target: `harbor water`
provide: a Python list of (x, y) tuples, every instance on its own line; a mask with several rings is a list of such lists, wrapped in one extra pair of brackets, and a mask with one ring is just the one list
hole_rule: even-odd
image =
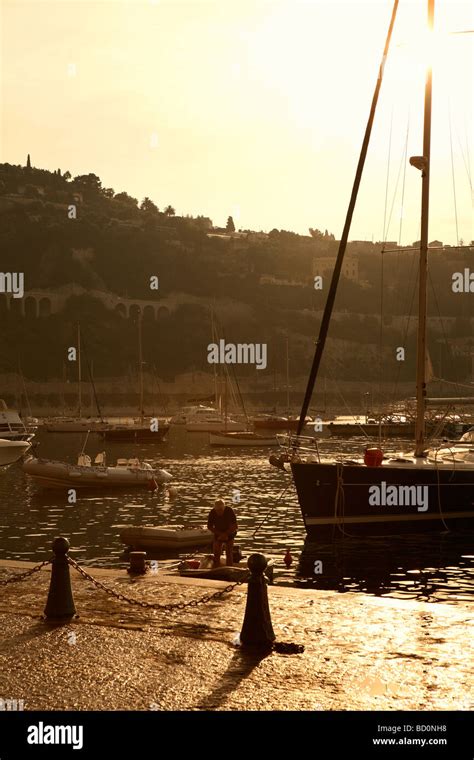
[[(196, 527), (204, 525), (215, 498), (222, 497), (237, 513), (239, 528), (237, 542), (245, 555), (258, 551), (275, 560), (275, 583), (397, 597), (452, 602), (474, 600), (474, 536), (449, 533), (359, 540), (337, 534), (332, 542), (323, 544), (308, 543), (291, 475), (269, 466), (269, 450), (210, 447), (206, 433), (187, 433), (181, 426), (172, 427), (167, 441), (157, 445), (144, 444), (104, 443), (96, 434), (90, 434), (86, 450), (92, 457), (105, 448), (110, 465), (119, 457), (137, 457), (171, 472), (176, 495), (172, 499), (165, 489), (152, 492), (145, 490), (89, 492), (78, 491), (76, 503), (68, 503), (66, 490), (41, 491), (17, 464), (0, 472), (0, 558), (39, 561), (50, 555), (51, 541), (59, 534), (66, 536), (71, 543), (71, 555), (83, 565), (125, 568), (128, 558), (119, 536), (120, 525), (182, 525)], [(37, 456), (74, 462), (84, 443), (84, 435), (38, 432)], [(362, 438), (349, 441), (326, 440), (320, 444), (324, 453), (360, 454), (365, 446)], [(157, 555), (160, 566), (166, 569), (176, 563), (178, 556)], [(392, 451), (407, 451), (408, 442), (394, 441), (389, 444)], [(293, 564), (288, 569), (282, 560), (289, 547)]]

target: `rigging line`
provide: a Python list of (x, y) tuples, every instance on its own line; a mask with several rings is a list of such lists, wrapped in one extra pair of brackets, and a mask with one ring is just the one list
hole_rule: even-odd
[[(407, 312), (407, 317), (403, 339), (403, 344), (407, 344), (409, 328), (412, 317), (413, 307), (417, 285), (417, 278), (414, 278), (413, 287), (410, 302), (406, 301), (405, 312)], [(392, 394), (392, 399), (391, 404), (395, 404), (395, 396), (400, 380), (400, 376), (402, 365), (401, 361), (398, 363)], [(412, 257), (409, 281), (412, 279), (416, 258), (414, 253)]]
[(398, 245), (401, 246), (402, 231), (404, 208), (404, 198), (405, 194), (406, 174), (407, 160), (408, 148), (408, 144), (410, 121), (410, 108), (408, 112), (407, 125), (406, 135), (405, 142), (405, 148), (403, 162), (404, 169), (403, 173), (402, 190), (400, 217), (399, 232)]
[[(430, 271), (428, 271), (428, 277), (433, 295), (437, 312), (438, 312), (438, 316), (440, 323), (444, 341), (446, 347), (448, 348), (449, 346), (446, 333), (444, 322), (442, 318), (438, 300), (436, 292), (431, 275)], [(457, 389), (459, 395), (458, 385), (455, 380), (454, 384)]]
[(468, 132), (466, 124), (466, 115), (465, 117), (464, 123), (465, 131), (466, 143), (467, 165), (467, 172), (468, 174), (471, 191), (472, 193), (472, 188), (471, 167), (470, 152), (468, 136)]
[(384, 211), (383, 230), (382, 240), (385, 244), (387, 238), (388, 232), (386, 225), (386, 221), (388, 200), (388, 194), (390, 173), (391, 153), (392, 138), (393, 118), (393, 106), (392, 108), (390, 126), (387, 168)]
[[(385, 237), (381, 253), (382, 254), (381, 275), (381, 302), (380, 321), (379, 350), (380, 359), (379, 374), (379, 393), (380, 405), (382, 402), (382, 388), (384, 376), (383, 373), (383, 340), (384, 294), (384, 256), (386, 239)], [(407, 129), (404, 148), (399, 166), (386, 230), (387, 237), (389, 230), (396, 198), (402, 167), (404, 168), (403, 177), (402, 202), (402, 209), (405, 188), (406, 166), (409, 126), (409, 117), (408, 115)], [(397, 257), (396, 276), (398, 280), (399, 266), (399, 261), (400, 253), (399, 251)], [(402, 213), (400, 219), (400, 227), (399, 236), (401, 236)]]
[(254, 538), (262, 526), (266, 521), (269, 516), (275, 508), (282, 500), (286, 493), (293, 483), (291, 482), (283, 488), (280, 494), (275, 502), (271, 506), (269, 510), (265, 515), (263, 519), (256, 527), (253, 532), (251, 537)]
[(455, 223), (456, 231), (456, 241), (458, 245), (459, 243), (458, 215), (457, 209), (456, 186), (455, 180), (454, 163), (453, 150), (452, 131), (451, 108), (451, 103), (448, 99), (448, 115), (449, 123), (450, 145), (451, 166), (452, 178), (453, 195), (454, 203)]
[[(397, 175), (394, 192), (392, 200), (388, 222), (387, 231), (387, 237), (388, 235), (388, 231), (390, 227), (391, 220), (395, 203), (401, 172), (403, 165), (406, 170), (406, 160), (407, 140), (405, 144), (404, 154), (402, 154), (402, 159), (401, 159)], [(386, 240), (383, 241), (386, 243)]]
[(359, 415), (356, 416), (351, 410), (341, 390), (340, 390), (338, 382), (336, 378), (332, 373), (330, 368), (328, 366), (326, 371), (333, 383), (337, 394), (340, 398), (344, 407), (349, 414), (349, 416), (353, 418), (354, 423), (360, 428), (364, 436), (369, 440), (370, 436), (366, 432), (362, 424), (358, 420)]
[(384, 66), (390, 46), (393, 29), (398, 8), (398, 0), (394, 0), (392, 12), (377, 79), (364, 136), (345, 220), (329, 291), (321, 323), (315, 352), (304, 396), (296, 433), (300, 435), (302, 431), (318, 374), (324, 350), (334, 305), (353, 215), (363, 171), (373, 125), (380, 90), (383, 79)]
[(464, 166), (468, 179), (469, 186), (472, 194), (473, 188), (470, 163), (470, 159), (469, 142), (467, 136), (467, 132), (466, 125), (465, 123), (466, 141), (466, 147), (467, 161), (464, 151), (459, 134), (456, 129), (456, 134)]
[(384, 306), (384, 250), (382, 246), (381, 255), (381, 266), (380, 289), (380, 318), (379, 341), (379, 404), (382, 405), (382, 393), (383, 371), (383, 328)]
[(450, 385), (454, 385), (457, 389), (462, 388), (468, 389), (472, 391), (474, 385), (470, 384), (465, 384), (454, 381), (449, 381), (442, 378), (438, 378), (439, 382)]
[(90, 381), (91, 382), (94, 398), (98, 414), (102, 423), (104, 421), (100, 405), (98, 399), (95, 385), (92, 373), (91, 366), (87, 352), (84, 337), (82, 334), (81, 339), (82, 349), (84, 353)]

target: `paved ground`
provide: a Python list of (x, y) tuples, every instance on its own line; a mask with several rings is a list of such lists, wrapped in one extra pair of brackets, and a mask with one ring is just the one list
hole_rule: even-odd
[[(472, 638), (472, 610), (467, 603), (455, 605), (370, 597), (357, 594), (269, 587), (269, 595), (273, 624), (278, 641), (289, 641), (305, 645), (305, 653), (294, 655), (271, 654), (260, 657), (246, 653), (234, 644), (244, 616), (246, 585), (221, 599), (196, 608), (170, 613), (143, 610), (112, 599), (73, 572), (72, 578), (76, 606), (80, 617), (63, 626), (52, 626), (41, 621), (51, 573), (45, 568), (27, 580), (0, 588), (0, 699), (24, 699), (25, 709), (60, 710), (68, 709), (89, 710), (372, 710), (473, 709), (474, 657)], [(136, 598), (163, 603), (195, 599), (227, 585), (219, 582), (150, 575), (132, 582), (125, 571), (93, 569), (91, 573), (106, 584)], [(29, 567), (29, 563), (0, 562), (0, 579)]]

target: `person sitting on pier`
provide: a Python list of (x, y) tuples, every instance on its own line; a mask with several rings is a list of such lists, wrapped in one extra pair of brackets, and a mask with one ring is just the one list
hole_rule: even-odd
[(223, 544), (225, 543), (226, 547), (226, 566), (233, 566), (233, 549), (234, 539), (237, 532), (237, 521), (236, 516), (232, 508), (226, 505), (223, 499), (219, 498), (215, 502), (214, 508), (209, 513), (207, 525), (208, 529), (214, 533), (213, 551), (214, 555), (213, 567), (219, 567)]

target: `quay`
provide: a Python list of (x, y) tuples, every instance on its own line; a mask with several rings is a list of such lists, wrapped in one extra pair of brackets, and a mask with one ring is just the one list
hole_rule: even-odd
[[(248, 651), (237, 646), (245, 609), (247, 589), (246, 583), (204, 605), (166, 612), (133, 606), (104, 593), (71, 568), (71, 582), (78, 616), (58, 626), (42, 620), (52, 571), (50, 564), (21, 582), (0, 586), (0, 699), (17, 701), (27, 710), (160, 710), (164, 711), (249, 710), (473, 710), (474, 657), (472, 636), (467, 635), (474, 614), (468, 602), (440, 603), (274, 586), (267, 589), (275, 640), (303, 645), (304, 651), (297, 654)], [(227, 587), (225, 582), (165, 575), (164, 571), (131, 578), (124, 569), (85, 568), (102, 583), (127, 596), (161, 604), (187, 602)], [(1, 560), (0, 581), (34, 567), (33, 563)]]

